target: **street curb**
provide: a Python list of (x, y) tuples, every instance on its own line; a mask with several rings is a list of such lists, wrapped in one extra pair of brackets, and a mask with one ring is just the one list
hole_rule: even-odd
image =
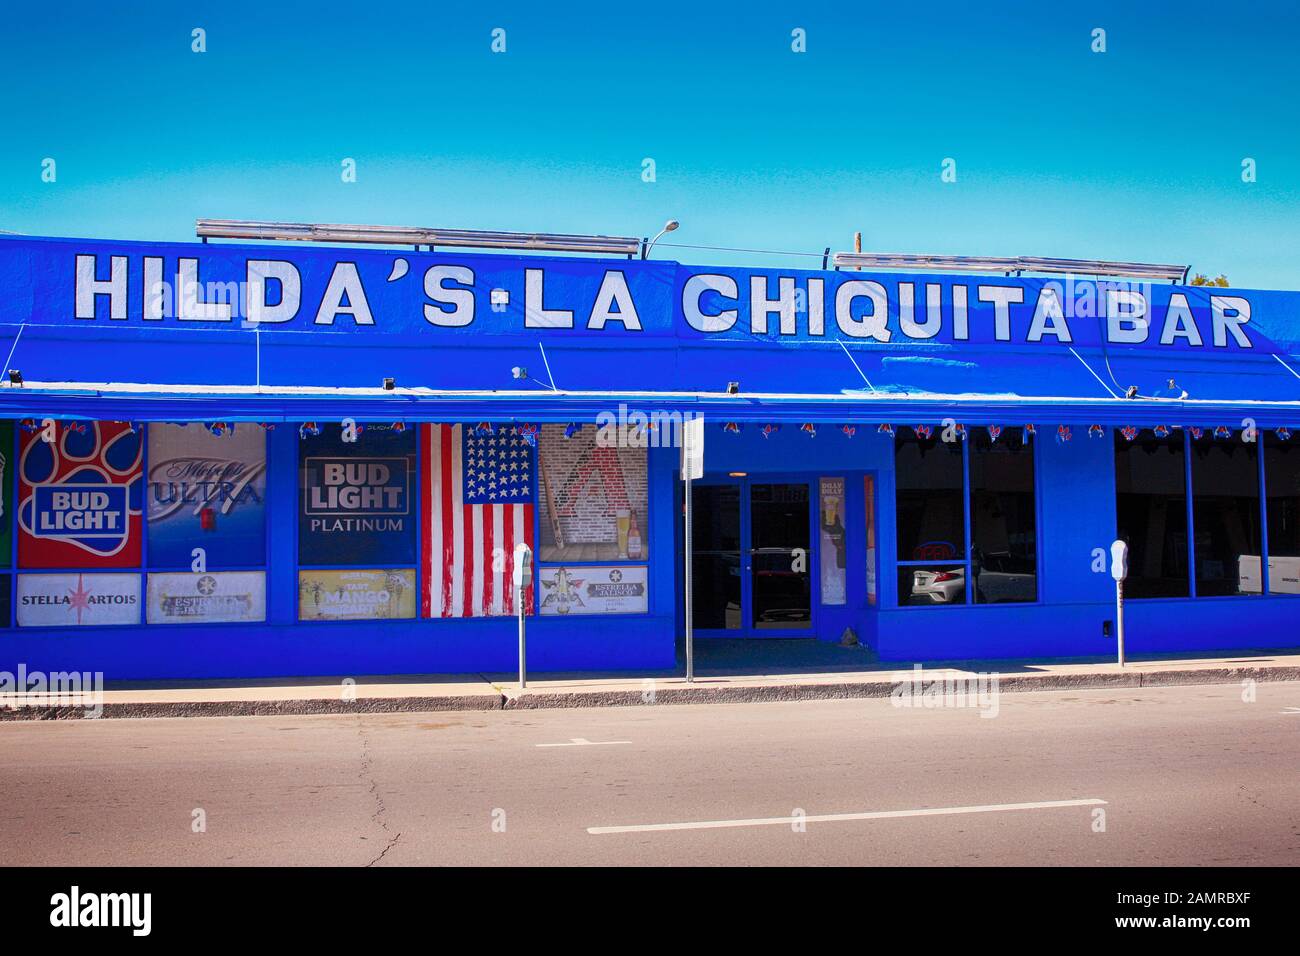
[[(324, 698), (291, 700), (125, 703), (105, 703), (100, 718), (165, 718), (255, 716), (293, 716), (502, 710), (505, 697), (484, 694), (473, 696), (363, 698), (353, 702)], [(84, 719), (87, 714), (83, 707), (53, 707), (0, 708), (0, 721)]]
[[(902, 678), (912, 679), (912, 672), (901, 670), (890, 675), (890, 679), (866, 682), (774, 685), (745, 687), (723, 686), (668, 687), (651, 691), (531, 692), (506, 691), (505, 710), (625, 706), (653, 704), (742, 703), (845, 699), (876, 699), (889, 697)], [(998, 693), (1109, 688), (1131, 688), (1236, 683), (1249, 679), (1261, 682), (1300, 681), (1300, 666), (1195, 669), (1138, 673), (998, 675)], [(922, 671), (921, 678), (924, 683), (943, 679), (941, 674)]]
[[(108, 703), (103, 706), (103, 718), (150, 718), (260, 716), (288, 716), (594, 708), (628, 706), (780, 702), (808, 700), (871, 699), (888, 698), (901, 679), (914, 679), (911, 671), (901, 669), (881, 679), (864, 682), (844, 682), (750, 686), (708, 686), (709, 677), (690, 687), (674, 686), (644, 690), (571, 692), (499, 690), (499, 694), (446, 696), (362, 698), (354, 702), (324, 698), (292, 700), (125, 703)], [(1300, 665), (1279, 665), (1092, 674), (998, 674), (998, 693), (1117, 688), (1134, 688), (1239, 683), (1248, 679), (1263, 682), (1300, 681)], [(0, 721), (84, 719), (85, 709), (70, 707), (21, 707), (0, 709)], [(922, 682), (944, 679), (941, 670), (919, 672)]]

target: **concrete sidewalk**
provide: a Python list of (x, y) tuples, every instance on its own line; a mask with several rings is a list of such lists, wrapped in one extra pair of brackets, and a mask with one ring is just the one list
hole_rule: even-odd
[[(916, 677), (910, 662), (879, 662), (868, 650), (802, 641), (770, 641), (755, 649), (750, 642), (733, 642), (735, 649), (718, 644), (702, 653), (693, 683), (686, 683), (682, 670), (643, 674), (545, 674), (519, 690), (516, 675), (425, 675), (110, 684), (103, 694), (102, 717), (244, 716), (457, 711), (868, 698), (887, 697), (900, 680)], [(920, 676), (924, 681), (997, 674), (999, 692), (1235, 683), (1248, 679), (1259, 681), (1300, 681), (1300, 648), (1284, 651), (1232, 652), (1195, 658), (1164, 657), (1130, 662), (1122, 670), (1112, 661), (971, 661), (924, 663)], [(86, 710), (29, 698), (20, 706), (0, 704), (0, 719), (61, 719), (83, 717)]]

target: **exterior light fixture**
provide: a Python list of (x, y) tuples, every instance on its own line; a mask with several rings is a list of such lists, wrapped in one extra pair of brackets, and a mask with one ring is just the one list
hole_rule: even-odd
[(511, 369), (512, 378), (520, 380), (526, 379), (528, 374), (526, 367), (516, 366)]
[(392, 377), (384, 377), (382, 384), (383, 389), (387, 391), (391, 391), (395, 389), (395, 379)]
[(678, 220), (672, 219), (667, 221), (662, 229), (650, 240), (648, 244), (643, 246), (641, 259), (647, 259), (650, 252), (659, 239), (663, 237), (666, 233), (674, 231), (679, 228), (680, 224)]
[(735, 395), (739, 394), (740, 388), (739, 382), (733, 381), (727, 383), (726, 393), (729, 395)]
[(7, 373), (10, 385), (23, 386), (23, 377), (21, 371), (16, 369), (9, 369)]
[(195, 234), (206, 242), (209, 238), (365, 243), (401, 245), (458, 247), (590, 253), (635, 256), (641, 248), (643, 240), (633, 237), (492, 231), (373, 225), (307, 224), (266, 221), (197, 219)]

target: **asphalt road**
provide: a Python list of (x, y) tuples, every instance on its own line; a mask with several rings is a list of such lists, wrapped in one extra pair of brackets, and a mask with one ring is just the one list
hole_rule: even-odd
[[(902, 709), (887, 700), (679, 706), (454, 714), (25, 722), (0, 722), (0, 844), (7, 864), (341, 864), (797, 864), (895, 865), (1034, 864), (1300, 864), (1300, 683), (1265, 684), (1249, 704), (1236, 685), (1003, 695), (994, 719), (971, 709)], [(206, 831), (195, 832), (195, 810), (202, 810)]]

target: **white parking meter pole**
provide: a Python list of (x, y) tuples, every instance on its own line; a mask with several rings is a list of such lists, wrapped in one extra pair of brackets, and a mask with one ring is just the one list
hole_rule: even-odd
[(1124, 584), (1127, 574), (1127, 566), (1128, 546), (1123, 540), (1117, 540), (1111, 544), (1111, 573), (1116, 585), (1116, 627), (1118, 663), (1121, 667), (1125, 666), (1125, 640), (1124, 617)]
[(515, 594), (518, 624), (519, 654), (519, 684), (520, 690), (526, 689), (526, 612), (525, 603), (527, 591), (532, 581), (532, 552), (527, 544), (521, 543), (516, 546), (513, 557), (512, 578)]
[(684, 480), (684, 566), (683, 577), (684, 613), (684, 629), (686, 672), (686, 682), (693, 682), (693, 620), (691, 568), (692, 560), (692, 499), (691, 479), (688, 475)]
[(684, 482), (684, 507), (683, 516), (684, 526), (683, 545), (684, 557), (683, 580), (684, 614), (684, 632), (687, 682), (693, 682), (694, 676), (693, 657), (693, 616), (692, 583), (693, 546), (692, 537), (692, 480), (703, 476), (704, 435), (704, 418), (698, 414), (684, 421), (682, 431), (682, 450), (681, 471)]

